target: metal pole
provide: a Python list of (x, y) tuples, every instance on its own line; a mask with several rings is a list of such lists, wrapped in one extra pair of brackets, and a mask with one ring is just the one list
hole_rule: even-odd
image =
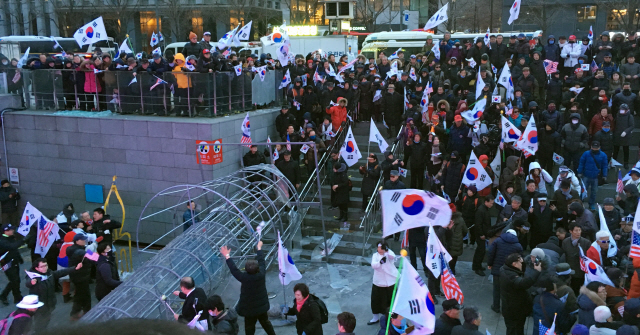
[(231, 89), (232, 87), (231, 83), (232, 81), (232, 77), (230, 76), (228, 76), (228, 86), (229, 104), (228, 108), (229, 112), (229, 115), (232, 111), (232, 93), (231, 95), (232, 89)]
[[(185, 74), (187, 77), (188, 82), (187, 89), (187, 101), (189, 117), (192, 117), (190, 99), (190, 93), (192, 85), (192, 81), (191, 74)], [(157, 1), (159, 0), (155, 0)]]
[(76, 109), (79, 109), (79, 100), (77, 86), (77, 71), (74, 71), (73, 75), (74, 77), (74, 94)]
[(244, 112), (245, 110), (245, 74), (243, 73), (241, 77), (240, 77), (242, 85), (242, 108)]
[(318, 191), (318, 197), (320, 205), (319, 207), (320, 211), (320, 215), (322, 219), (322, 230), (325, 248), (326, 260), (328, 264), (330, 261), (330, 257), (327, 240), (325, 224), (325, 219), (323, 211), (322, 196), (320, 176), (318, 168), (318, 160), (317, 147), (313, 141), (312, 144), (314, 152), (316, 174), (316, 180)]
[(214, 72), (213, 77), (213, 104), (214, 116), (217, 116), (217, 85), (216, 80), (217, 76)]
[[(94, 74), (95, 88), (95, 95), (96, 101), (95, 106), (95, 110), (97, 111), (101, 110), (99, 108), (99, 104), (98, 87), (98, 81), (97, 76), (94, 70)], [(94, 69), (95, 71), (95, 68)]]
[[(140, 90), (139, 88), (141, 103), (141, 114), (144, 115), (144, 101), (142, 91), (142, 87), (141, 83), (142, 79), (138, 80), (137, 80)], [(143, 76), (142, 74), (141, 76)], [(136, 77), (137, 79), (137, 76)]]
[(54, 105), (54, 110), (57, 110), (58, 106), (57, 92), (56, 91), (55, 71), (51, 70), (52, 76), (53, 94), (53, 100), (55, 107)]

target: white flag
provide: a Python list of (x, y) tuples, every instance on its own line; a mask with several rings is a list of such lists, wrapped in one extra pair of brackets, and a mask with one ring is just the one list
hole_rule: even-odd
[(287, 71), (280, 84), (279, 89), (285, 88), (291, 83), (291, 79), (289, 69), (287, 69)]
[[(396, 51), (391, 54), (388, 58), (389, 61), (399, 58), (397, 54), (398, 54), (398, 52), (402, 51), (402, 48), (398, 48)], [(396, 73), (397, 75), (397, 64), (395, 68)], [(393, 63), (392, 65), (392, 71), (393, 69)]]
[(261, 81), (264, 81), (266, 75), (266, 71), (267, 67), (265, 64), (264, 66), (256, 68), (256, 72), (259, 74)]
[(482, 92), (485, 85), (485, 83), (481, 76), (481, 71), (478, 71), (476, 81), (476, 99), (477, 99), (483, 95), (483, 92)]
[(280, 236), (280, 232), (278, 230), (278, 261), (280, 276), (280, 280), (283, 285), (288, 285), (292, 281), (298, 280), (302, 278), (301, 274), (297, 268), (294, 262), (285, 246), (284, 246)]
[(152, 33), (152, 35), (150, 41), (150, 46), (153, 47), (159, 43), (158, 38), (158, 34), (157, 36), (154, 30)]
[(132, 85), (132, 84), (137, 82), (137, 77), (133, 77), (133, 78), (128, 85), (128, 86)]
[(379, 148), (382, 153), (386, 152), (387, 148), (388, 148), (388, 144), (384, 138), (379, 131), (372, 117), (370, 125), (370, 133), (369, 142), (374, 142), (378, 144)]
[(159, 54), (157, 55), (162, 55), (162, 51), (161, 51), (160, 47), (158, 47), (152, 51), (152, 55)]
[(427, 267), (433, 274), (436, 279), (441, 275), (442, 271), (442, 264), (441, 257), (444, 257), (445, 262), (449, 262), (452, 258), (450, 254), (446, 250), (437, 236), (433, 227), (434, 226), (429, 226), (429, 234), (427, 242), (426, 259), (425, 263)]
[(436, 27), (441, 24), (447, 21), (448, 19), (447, 13), (448, 9), (448, 3), (447, 3), (436, 12), (429, 20), (425, 25), (424, 29), (425, 31), (432, 28)]
[(609, 166), (613, 168), (618, 167), (623, 165), (616, 160), (612, 158), (611, 159)]
[(436, 226), (448, 226), (450, 222), (452, 212), (447, 201), (433, 193), (415, 189), (405, 189), (401, 190), (384, 190), (380, 192), (382, 208), (383, 226), (383, 237), (389, 236), (395, 233), (413, 228), (426, 226), (430, 224)]
[(580, 265), (582, 270), (586, 273), (585, 278), (585, 285), (593, 281), (598, 281), (606, 285), (615, 286), (611, 280), (610, 280), (601, 266), (591, 259), (584, 254), (582, 247), (579, 247), (580, 251)]
[(40, 217), (43, 217), (42, 213), (33, 206), (27, 201), (19, 226), (16, 231), (20, 234), (24, 236), (28, 234), (30, 229), (33, 224), (39, 221)]
[(119, 49), (118, 51), (119, 55), (123, 53), (126, 54), (133, 53), (128, 44), (129, 37), (127, 37), (122, 43), (119, 47)]
[(428, 92), (425, 90), (423, 93), (422, 100), (421, 98), (420, 104), (422, 108), (421, 113), (424, 115), (428, 112), (429, 98)]
[(216, 47), (220, 50), (223, 50), (230, 46), (232, 42), (234, 35), (239, 27), (237, 27), (232, 30), (224, 34), (218, 42)]
[(506, 98), (508, 100), (513, 100), (514, 98), (514, 88), (513, 81), (512, 79), (510, 70), (507, 64), (506, 62), (498, 80), (498, 83), (507, 89)]
[(107, 40), (108, 38), (103, 21), (102, 17), (98, 17), (98, 18), (88, 23), (82, 27), (77, 30), (74, 34), (74, 38), (80, 46), (87, 44), (91, 44), (101, 40)]
[(45, 277), (44, 276), (38, 273), (32, 272), (25, 270), (26, 273), (30, 279), (34, 279), (39, 278)]
[(407, 170), (400, 167), (398, 167), (398, 169), (400, 176), (405, 177), (406, 179), (407, 175)]
[(496, 155), (494, 158), (494, 159), (490, 164), (490, 166), (494, 173), (496, 178), (499, 178), (501, 173), (501, 155), (500, 148), (498, 148), (497, 151)]
[(240, 29), (236, 35), (239, 40), (241, 41), (245, 41), (249, 40), (250, 36), (251, 29), (252, 25), (252, 21), (251, 21), (245, 25)]
[(431, 50), (435, 58), (435, 59), (440, 60), (441, 57), (439, 45), (439, 39), (432, 40), (433, 46)]
[(22, 68), (26, 63), (27, 62), (30, 50), (30, 47), (28, 47), (24, 54), (20, 59), (17, 64), (17, 68)]
[(42, 257), (45, 257), (52, 244), (58, 239), (58, 232), (59, 228), (58, 224), (52, 221), (49, 221), (46, 217), (42, 215), (39, 219), (37, 223), (37, 240), (36, 247), (34, 252)]
[(510, 12), (510, 16), (507, 23), (510, 25), (517, 19), (518, 19), (520, 10), (521, 2), (521, 0), (515, 0), (512, 6), (509, 11)]
[(417, 76), (415, 72), (415, 68), (411, 66), (409, 76), (412, 80), (416, 81), (417, 80)]
[(376, 91), (373, 98), (373, 102), (375, 102), (380, 99), (382, 98), (382, 91), (380, 90), (376, 90)]
[(564, 158), (560, 155), (554, 152), (553, 155), (553, 160), (556, 164), (560, 165), (564, 162)]
[(402, 257), (402, 271), (398, 280), (398, 284), (395, 299), (391, 311), (394, 313), (401, 315), (405, 318), (426, 328), (425, 334), (433, 333), (435, 326), (435, 306), (433, 298), (421, 277), (409, 262), (406, 257)]
[(502, 207), (506, 207), (508, 203), (499, 190), (498, 189), (497, 197), (496, 195), (495, 202), (496, 204), (502, 206)]
[(357, 163), (360, 158), (362, 158), (361, 152), (359, 150), (356, 142), (352, 132), (351, 126), (350, 126), (347, 133), (346, 137), (340, 151), (340, 155), (345, 161), (348, 166), (352, 166)]
[(490, 49), (491, 49), (490, 40), (490, 35), (491, 31), (489, 27), (484, 37), (484, 42), (486, 46)]
[(474, 152), (472, 151), (462, 182), (464, 184), (467, 186), (475, 185), (478, 191), (483, 189), (488, 186), (492, 184), (493, 181), (488, 174), (477, 158)]
[(520, 130), (514, 126), (511, 122), (504, 117), (504, 115), (501, 115), (502, 127), (502, 141), (505, 143), (515, 142), (520, 138), (521, 134), (522, 134)]
[(474, 105), (473, 110), (462, 112), (461, 115), (463, 117), (467, 120), (468, 123), (473, 123), (481, 118), (483, 114), (486, 107), (486, 99), (482, 99), (477, 101)]
[(576, 93), (576, 96), (580, 94), (584, 89), (583, 87), (578, 88), (574, 87), (571, 87), (569, 90)]
[(242, 73), (242, 64), (237, 64), (239, 65), (234, 66), (234, 69), (237, 76), (240, 76)]
[(527, 126), (517, 142), (517, 146), (519, 149), (527, 151), (530, 155), (535, 155), (538, 149), (538, 142), (537, 129), (533, 113), (530, 118), (529, 122)]
[(607, 250), (608, 257), (612, 257), (616, 256), (617, 252), (617, 245), (614, 238), (610, 231), (606, 220), (604, 216), (602, 207), (598, 204), (599, 215), (600, 223), (600, 231), (604, 231), (608, 233), (610, 242), (608, 252)]

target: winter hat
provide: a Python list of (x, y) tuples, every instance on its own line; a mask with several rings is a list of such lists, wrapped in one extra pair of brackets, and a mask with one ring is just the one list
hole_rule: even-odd
[(189, 39), (196, 38), (197, 38), (197, 36), (194, 32), (190, 32), (189, 37)]
[(624, 325), (617, 329), (616, 334), (617, 335), (638, 335), (638, 330), (636, 327), (629, 325)]
[(612, 198), (608, 197), (610, 198), (605, 198), (603, 201), (603, 205), (613, 205), (615, 204), (613, 198)]
[(545, 256), (544, 252), (542, 249), (538, 248), (535, 248), (531, 251), (531, 255), (536, 257), (540, 259), (543, 259)]
[(516, 230), (510, 229), (506, 231), (508, 232), (506, 233), (509, 233), (515, 236), (517, 236), (517, 233), (514, 231)]
[(637, 314), (640, 314), (640, 298), (630, 298), (624, 302), (624, 314), (629, 313), (629, 314), (634, 316), (634, 319)]
[(601, 322), (599, 323), (607, 322), (607, 321), (611, 316), (611, 312), (608, 306), (598, 306), (594, 311), (594, 318), (595, 322)]
[(468, 187), (467, 190), (474, 192), (472, 193), (477, 193), (477, 187), (474, 185), (472, 185)]
[(576, 324), (571, 331), (571, 335), (589, 335), (589, 329), (584, 325), (580, 324)]

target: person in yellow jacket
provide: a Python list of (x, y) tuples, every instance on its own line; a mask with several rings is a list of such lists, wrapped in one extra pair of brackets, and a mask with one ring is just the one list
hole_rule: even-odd
[(185, 65), (185, 56), (181, 53), (177, 53), (174, 57), (175, 66), (172, 71), (175, 78), (177, 84), (177, 88), (175, 90), (175, 95), (174, 99), (176, 111), (176, 115), (182, 115), (180, 116), (188, 115), (188, 101), (189, 95), (188, 89), (192, 87), (191, 75), (182, 72), (192, 72)]

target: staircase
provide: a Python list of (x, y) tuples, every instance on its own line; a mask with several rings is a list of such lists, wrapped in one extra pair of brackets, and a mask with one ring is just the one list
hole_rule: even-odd
[[(364, 214), (361, 210), (362, 206), (361, 186), (363, 177), (359, 172), (359, 167), (367, 163), (367, 151), (370, 122), (360, 122), (352, 126), (352, 131), (362, 156), (358, 163), (348, 168), (347, 173), (352, 182), (353, 187), (350, 193), (350, 199), (348, 213), (348, 219), (349, 227), (343, 227), (343, 222), (336, 221), (335, 217), (339, 216), (339, 209), (329, 210), (331, 193), (331, 185), (327, 181), (322, 187), (322, 198), (324, 206), (325, 226), (327, 233), (327, 239), (330, 240), (335, 233), (343, 236), (329, 257), (330, 263), (369, 265), (371, 256), (376, 248), (375, 243), (383, 238), (380, 233), (373, 233), (365, 240), (365, 230), (360, 228), (361, 218)], [(325, 261), (326, 257), (322, 256), (321, 252), (324, 248), (322, 235), (322, 219), (319, 208), (309, 208), (303, 222), (301, 230), (302, 234), (301, 246), (303, 250), (300, 255), (301, 258), (313, 261)], [(382, 161), (382, 156), (377, 145), (373, 142), (370, 151), (376, 153), (380, 162)], [(386, 128), (379, 122), (378, 127), (382, 134), (386, 134)]]

